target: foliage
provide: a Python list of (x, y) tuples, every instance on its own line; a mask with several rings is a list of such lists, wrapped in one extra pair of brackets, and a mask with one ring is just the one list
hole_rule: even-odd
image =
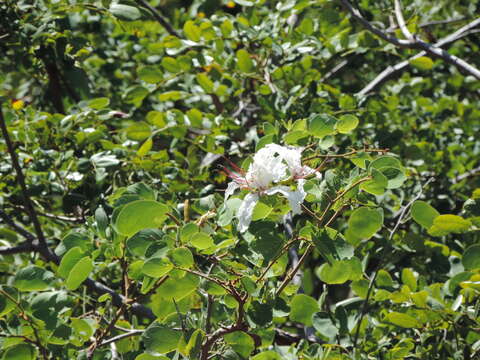
[[(480, 241), (479, 120), (478, 97), (480, 81), (441, 58), (415, 57), (419, 49), (404, 49), (380, 39), (354, 19), (340, 1), (287, 0), (283, 1), (63, 0), (6, 0), (0, 4), (0, 88), (2, 136), (0, 146), (0, 349), (2, 359), (332, 359), (472, 359), (480, 355)], [(301, 214), (292, 214), (292, 203), (278, 193), (265, 194), (265, 188), (244, 186), (225, 200), (228, 177), (246, 174), (259, 151), (271, 143), (302, 150), (302, 163), (322, 174), (279, 179), (277, 185), (287, 187), (289, 193), (305, 190)], [(403, 3), (408, 29), (433, 44), (473, 20), (479, 9), (473, 1), (415, 1)], [(394, 2), (359, 1), (360, 14), (387, 33), (402, 38), (402, 32), (390, 21)], [(479, 34), (472, 28), (448, 45), (447, 51), (479, 67)], [(238, 230), (239, 210), (248, 195), (258, 197), (247, 232)], [(406, 67), (370, 87), (378, 74), (403, 60)]]

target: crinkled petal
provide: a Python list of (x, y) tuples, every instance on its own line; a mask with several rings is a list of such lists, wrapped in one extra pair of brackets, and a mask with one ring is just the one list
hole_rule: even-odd
[(269, 189), (265, 191), (265, 195), (271, 195), (279, 193), (286, 197), (292, 209), (293, 214), (298, 214), (302, 213), (301, 206), (305, 198), (306, 194), (303, 190), (303, 183), (301, 189), (295, 190), (297, 191), (292, 191), (289, 187), (285, 186), (276, 186)]
[(237, 213), (237, 217), (239, 221), (238, 226), (238, 230), (243, 233), (247, 230), (250, 224), (255, 206), (257, 203), (259, 198), (258, 194), (254, 193), (250, 193), (245, 196), (239, 208)]
[(233, 181), (229, 183), (226, 190), (225, 191), (225, 200), (227, 200), (229, 196), (231, 196), (235, 191), (237, 189), (240, 187), (238, 183), (234, 181)]

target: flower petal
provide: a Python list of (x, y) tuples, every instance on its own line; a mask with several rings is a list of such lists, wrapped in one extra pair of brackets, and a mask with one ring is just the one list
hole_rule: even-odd
[(257, 203), (259, 198), (258, 194), (254, 193), (248, 193), (245, 197), (237, 212), (237, 217), (239, 221), (238, 226), (238, 230), (243, 233), (247, 230), (250, 224), (252, 217), (254, 209)]
[(303, 190), (303, 183), (300, 190), (292, 191), (288, 186), (279, 186), (273, 187), (265, 191), (265, 195), (272, 195), (276, 193), (280, 193), (287, 198), (292, 209), (293, 214), (298, 214), (302, 213), (301, 206), (305, 198), (306, 194)]
[(231, 196), (235, 191), (237, 189), (240, 187), (238, 183), (234, 181), (233, 181), (229, 183), (226, 190), (225, 191), (225, 200), (227, 200), (229, 196)]

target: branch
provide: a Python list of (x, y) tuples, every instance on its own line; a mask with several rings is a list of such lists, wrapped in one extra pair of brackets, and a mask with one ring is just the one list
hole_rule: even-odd
[(34, 251), (35, 247), (32, 243), (28, 242), (24, 242), (19, 245), (11, 247), (0, 247), (0, 255), (11, 255), (21, 253), (29, 252)]
[(384, 31), (374, 26), (363, 17), (357, 9), (352, 7), (348, 0), (339, 0), (343, 5), (352, 15), (355, 19), (362, 23), (362, 24), (366, 29), (380, 37), (386, 41), (391, 43), (398, 47), (414, 49), (422, 49), (426, 54), (443, 59), (446, 62), (471, 75), (480, 80), (480, 70), (479, 70), (462, 59), (454, 55), (450, 54), (436, 45), (429, 44), (411, 34), (404, 25), (401, 31), (407, 30), (404, 35), (410, 34), (409, 35), (407, 40), (397, 38), (389, 35)]
[(452, 183), (455, 184), (470, 177), (474, 176), (479, 173), (480, 173), (480, 166), (477, 167), (460, 175), (459, 175), (452, 179)]
[(162, 25), (169, 34), (175, 36), (179, 38), (183, 38), (181, 37), (167, 20), (159, 11), (149, 4), (147, 0), (137, 0), (137, 3), (148, 9), (152, 14), (155, 19)]
[[(401, 62), (393, 66), (389, 66), (385, 69), (374, 79), (369, 83), (360, 91), (356, 94), (362, 96), (363, 96), (373, 91), (374, 90), (390, 78), (396, 74), (404, 70), (410, 65), (411, 61), (426, 55), (426, 51), (422, 51), (417, 54), (404, 61)], [(479, 25), (480, 25), (480, 17), (459, 29), (455, 32), (443, 38), (434, 44), (438, 47), (442, 47), (458, 40), (466, 36), (470, 35), (473, 31), (472, 29)]]
[(129, 330), (129, 332), (115, 336), (104, 341), (98, 345), (98, 347), (110, 344), (132, 336), (137, 336), (142, 334), (145, 330), (141, 330), (135, 329), (133, 330)]
[(32, 200), (30, 199), (24, 176), (21, 168), (19, 164), (18, 158), (14, 147), (9, 135), (1, 107), (2, 104), (0, 102), (0, 128), (6, 143), (8, 152), (12, 161), (12, 165), (15, 170), (17, 176), (17, 180), (21, 188), (24, 199), (26, 209), (27, 209), (31, 221), (32, 221), (39, 244), (40, 251), (44, 253), (45, 257), (48, 261), (53, 261), (57, 256), (49, 249), (40, 224), (38, 217), (34, 208)]

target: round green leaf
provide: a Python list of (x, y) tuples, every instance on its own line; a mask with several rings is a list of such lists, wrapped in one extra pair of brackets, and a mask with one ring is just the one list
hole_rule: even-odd
[(194, 21), (189, 20), (185, 22), (183, 29), (184, 32), (186, 37), (190, 40), (196, 42), (200, 41), (200, 36), (201, 32), (199, 27), (195, 25)]
[(158, 278), (163, 276), (169, 272), (173, 269), (173, 265), (168, 259), (164, 258), (152, 258), (146, 261), (142, 269), (142, 272), (147, 275), (154, 278)]
[(249, 335), (242, 331), (235, 331), (224, 336), (225, 342), (232, 347), (235, 352), (239, 354), (244, 358), (248, 358), (251, 353), (254, 349), (254, 344), (253, 340)]
[(28, 344), (22, 343), (7, 348), (3, 355), (2, 360), (32, 360), (36, 358), (35, 354), (36, 354), (35, 348)]
[(202, 232), (200, 232), (191, 236), (189, 240), (190, 244), (196, 248), (200, 250), (202, 250), (210, 247), (214, 245), (213, 238), (212, 240), (211, 236), (206, 233)]
[(339, 133), (345, 134), (349, 133), (355, 129), (358, 126), (359, 120), (356, 116), (349, 114), (340, 117), (337, 124), (336, 123), (336, 128)]
[(462, 259), (462, 263), (466, 270), (471, 270), (480, 268), (480, 244), (476, 244), (467, 248), (464, 253)]
[(167, 218), (168, 207), (164, 204), (150, 200), (137, 200), (126, 204), (122, 209), (115, 220), (115, 227), (118, 232), (123, 235), (130, 236), (141, 230), (149, 228), (159, 228)]
[(243, 72), (244, 72), (248, 73), (253, 71), (254, 66), (253, 62), (250, 57), (250, 54), (244, 49), (239, 49), (236, 54), (237, 58), (237, 64), (239, 69)]
[(322, 138), (328, 135), (331, 135), (335, 133), (335, 128), (337, 121), (334, 117), (326, 114), (316, 114), (309, 118), (308, 125), (308, 132), (312, 135), (321, 139)]
[(40, 291), (45, 290), (54, 279), (54, 275), (50, 272), (42, 268), (37, 266), (32, 265), (19, 270), (16, 275), (14, 281), (14, 285), (18, 290), (23, 291)]
[(89, 257), (84, 257), (75, 264), (71, 270), (66, 281), (66, 287), (70, 290), (74, 290), (78, 288), (87, 278), (90, 273), (94, 267), (92, 259)]
[(392, 312), (388, 314), (385, 317), (384, 321), (387, 322), (391, 323), (397, 326), (405, 328), (420, 328), (422, 325), (417, 319), (409, 315), (402, 313), (396, 312)]
[(428, 230), (433, 224), (435, 218), (441, 214), (426, 202), (425, 201), (417, 200), (412, 204), (411, 213), (413, 220)]
[(353, 212), (350, 217), (348, 221), (348, 228), (346, 234), (346, 238), (350, 241), (354, 241), (360, 239), (368, 239), (372, 237), (381, 227), (383, 223), (383, 211), (380, 209), (373, 209), (366, 207), (360, 207)]
[(169, 257), (173, 263), (177, 266), (185, 268), (190, 268), (194, 263), (193, 255), (189, 249), (185, 247), (174, 248), (169, 254)]
[(459, 216), (455, 215), (445, 214), (447, 215), (439, 215), (433, 220), (433, 224), (428, 231), (429, 234), (433, 236), (443, 236), (447, 235), (451, 233), (463, 233), (469, 230), (471, 226), (471, 222)]
[(410, 64), (415, 67), (421, 70), (428, 70), (432, 69), (434, 64), (432, 59), (429, 59), (431, 58), (425, 56), (421, 56), (413, 59), (409, 61)]
[(93, 109), (94, 109), (98, 110), (106, 107), (109, 105), (110, 101), (108, 98), (104, 97), (99, 97), (101, 98), (97, 98), (90, 100), (87, 105)]
[(110, 12), (116, 17), (122, 20), (131, 21), (137, 20), (141, 17), (141, 13), (139, 9), (133, 6), (115, 3), (110, 4)]
[(66, 279), (69, 275), (74, 266), (82, 259), (85, 255), (84, 251), (79, 247), (74, 247), (69, 250), (62, 258), (59, 267), (57, 271), (59, 275)]
[(164, 77), (163, 73), (156, 67), (154, 66), (147, 66), (140, 68), (138, 71), (138, 75), (140, 79), (148, 83), (152, 83), (154, 84), (160, 82)]
[(331, 264), (325, 263), (318, 269), (317, 274), (320, 279), (324, 282), (328, 284), (342, 284), (350, 279), (351, 268), (346, 261), (335, 261)]
[(308, 326), (312, 325), (312, 315), (319, 310), (319, 306), (316, 300), (308, 295), (302, 294), (298, 294), (293, 297), (290, 306), (290, 320), (300, 322)]
[(180, 331), (174, 330), (159, 324), (160, 323), (154, 323), (146, 329), (142, 336), (143, 343), (148, 351), (161, 354), (165, 354), (170, 352), (176, 349), (180, 340), (182, 337), (182, 332)]

